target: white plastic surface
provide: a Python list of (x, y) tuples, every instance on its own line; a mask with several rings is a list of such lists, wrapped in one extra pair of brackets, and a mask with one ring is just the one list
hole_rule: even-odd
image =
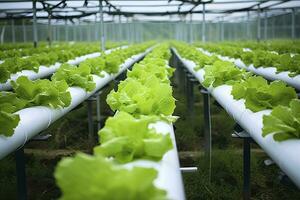
[[(244, 130), (248, 132), (251, 136), (282, 170), (282, 171), (288, 175), (291, 180), (300, 188), (300, 160), (299, 156), (300, 148), (300, 140), (292, 139), (280, 142), (274, 141), (272, 134), (262, 138), (263, 116), (270, 114), (271, 110), (266, 110), (254, 113), (245, 107), (245, 100), (234, 100), (231, 94), (232, 87), (228, 85), (223, 85), (215, 88), (208, 88), (211, 94), (217, 101), (234, 119)], [(205, 73), (202, 69), (196, 72), (193, 68), (194, 68), (195, 64), (194, 62), (183, 59), (179, 57), (183, 63), (191, 73), (195, 75), (195, 76), (201, 84)]]
[[(8, 79), (6, 83), (0, 83), (0, 91), (9, 90), (11, 90), (12, 89), (10, 83), (11, 80), (15, 81), (18, 77), (22, 76), (26, 76), (31, 80), (35, 80), (41, 78), (43, 78), (49, 76), (55, 72), (62, 64), (60, 63), (55, 63), (55, 64), (48, 67), (44, 66), (40, 66), (38, 73), (31, 70), (24, 70), (15, 74), (12, 74), (9, 80)], [(98, 57), (102, 54), (100, 52), (97, 52), (93, 53), (81, 56), (74, 59), (67, 62), (68, 64), (77, 65), (89, 58), (93, 58)], [(121, 48), (127, 48), (127, 46), (123, 46), (118, 48), (112, 49), (108, 49), (110, 50), (105, 51), (105, 54), (109, 54), (110, 53), (114, 50)]]
[(135, 166), (145, 167), (150, 168), (155, 168), (158, 172), (158, 177), (153, 184), (158, 187), (167, 191), (168, 199), (173, 200), (185, 200), (185, 196), (182, 178), (179, 163), (178, 155), (176, 146), (176, 142), (173, 127), (173, 125), (161, 121), (151, 125), (160, 133), (165, 134), (170, 133), (170, 137), (171, 137), (174, 148), (165, 154), (160, 162), (156, 162), (147, 160), (139, 160), (129, 163), (124, 166), (127, 168), (131, 168)]
[[(295, 88), (300, 91), (300, 75), (294, 76), (296, 77), (291, 77), (287, 74), (289, 74), (289, 72), (284, 72), (276, 73), (277, 71), (275, 67), (261, 67), (255, 68), (252, 64), (248, 66), (240, 59), (236, 59), (227, 57), (225, 56), (217, 55), (219, 59), (226, 61), (230, 61), (232, 62), (238, 67), (254, 73), (255, 74), (265, 77), (266, 79), (274, 81), (275, 80), (281, 80), (285, 82), (289, 85)], [(200, 48), (197, 49), (199, 50), (207, 55), (212, 55), (212, 53), (206, 51)]]
[[(20, 120), (19, 124), (16, 128), (14, 133), (11, 137), (7, 137), (0, 135), (0, 159), (1, 159), (21, 146), (23, 146), (26, 142), (37, 134), (46, 129), (54, 122), (70, 111), (82, 102), (104, 86), (109, 82), (114, 79), (117, 75), (110, 75), (103, 71), (104, 77), (93, 75), (93, 79), (96, 84), (96, 88), (91, 92), (87, 92), (83, 89), (78, 87), (70, 87), (69, 89), (72, 98), (71, 105), (68, 107), (60, 109), (52, 109), (48, 107), (39, 106), (23, 109), (17, 112), (20, 116)], [(123, 71), (133, 64), (139, 60), (153, 48), (151, 48), (146, 51), (137, 55), (133, 56), (135, 58), (128, 58), (120, 67), (120, 71)]]

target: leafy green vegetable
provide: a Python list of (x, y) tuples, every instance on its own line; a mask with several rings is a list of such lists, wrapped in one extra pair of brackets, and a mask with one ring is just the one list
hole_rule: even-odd
[(273, 109), (270, 115), (265, 115), (263, 118), (263, 123), (264, 125), (262, 130), (264, 132), (262, 133), (264, 137), (270, 134), (274, 134), (273, 137), (275, 141), (282, 141), (290, 139), (300, 139), (300, 100), (296, 99), (295, 99), (290, 102), (289, 106), (278, 106)]
[(13, 88), (18, 98), (23, 99), (27, 101), (26, 107), (37, 106), (49, 106), (53, 108), (60, 108), (69, 106), (71, 102), (71, 94), (67, 91), (68, 87), (67, 83), (64, 81), (58, 81), (42, 80), (30, 81), (26, 76), (21, 76), (15, 82), (11, 82)]
[(174, 69), (169, 67), (166, 65), (166, 61), (163, 59), (155, 58), (149, 59), (148, 57), (148, 59), (141, 62), (137, 64), (135, 64), (132, 71), (128, 71), (127, 76), (127, 77), (134, 78), (144, 83), (148, 78), (149, 74), (153, 75), (165, 83), (170, 83), (170, 82), (169, 78), (173, 75)]
[(87, 65), (91, 70), (91, 74), (93, 74), (97, 75), (101, 77), (103, 77), (102, 71), (103, 72), (105, 68), (105, 61), (104, 57), (100, 56), (101, 57), (92, 58), (88, 59), (81, 63), (80, 63), (79, 67), (81, 67)]
[(245, 72), (246, 71), (237, 68), (233, 63), (226, 61), (219, 61), (221, 60), (214, 62), (213, 65), (208, 65), (204, 67), (205, 74), (203, 83), (202, 83), (204, 87), (208, 87), (212, 86), (215, 87), (226, 84), (231, 85), (244, 79), (251, 75), (250, 74)]
[(91, 73), (99, 76), (103, 76), (103, 71), (104, 71), (110, 74), (114, 74), (118, 73), (120, 69), (120, 65), (124, 63), (124, 61), (132, 56), (145, 50), (152, 43), (144, 43), (140, 44), (136, 44), (124, 49), (119, 49), (115, 50), (108, 54), (103, 54), (99, 57), (88, 59), (80, 64), (80, 66), (87, 66), (91, 69)]
[(64, 81), (56, 82), (52, 82), (48, 80), (44, 80), (30, 81), (26, 76), (20, 76), (17, 81), (11, 83), (15, 92), (16, 93), (8, 92), (0, 92), (0, 120), (1, 124), (0, 133), (1, 135), (10, 136), (12, 135), (20, 120), (19, 115), (14, 113), (17, 111), (27, 107), (43, 105), (44, 106), (49, 106), (53, 108), (59, 108), (69, 106), (71, 101), (71, 97), (69, 92), (67, 90), (68, 86)]
[(9, 136), (10, 136), (14, 133), (14, 129), (16, 128), (20, 120), (20, 119), (19, 115), (15, 114), (8, 113), (0, 110), (0, 122), (1, 126), (0, 127), (0, 135)]
[[(38, 72), (41, 65), (45, 66), (49, 66), (54, 64), (57, 62), (63, 63), (76, 57), (82, 55), (98, 51), (98, 45), (76, 44), (74, 45), (63, 45), (59, 47), (51, 48), (45, 48), (47, 47), (39, 48), (32, 48), (28, 50), (14, 50), (7, 52), (2, 55), (0, 51), (0, 56), (5, 58), (4, 62), (0, 66), (0, 83), (4, 83), (9, 79), (11, 74), (14, 74), (23, 70), (32, 70)], [(20, 56), (24, 56), (29, 55), (28, 57), (18, 57)]]
[(143, 83), (135, 79), (129, 78), (121, 82), (118, 86), (118, 92), (111, 91), (107, 98), (107, 102), (112, 110), (118, 110), (127, 112), (132, 114), (155, 115), (172, 115), (175, 108), (175, 100), (172, 96), (172, 88), (169, 84), (161, 82), (157, 77), (153, 75), (149, 75), (147, 79)]
[(29, 58), (20, 58), (14, 57), (12, 58), (6, 59), (4, 63), (0, 64), (0, 73), (1, 71), (0, 78), (0, 83), (3, 83), (7, 81), (10, 77), (10, 75), (18, 72), (24, 70), (32, 70), (36, 72), (38, 72), (39, 67), (39, 63)]
[(246, 107), (254, 112), (256, 112), (267, 109), (271, 109), (279, 105), (287, 106), (291, 100), (297, 98), (297, 95), (295, 91), (292, 87), (288, 87), (283, 81), (275, 81), (270, 84), (263, 78), (259, 76), (253, 76), (255, 77), (250, 77), (244, 81), (238, 82), (233, 85), (231, 93), (235, 99), (245, 99), (245, 103)]
[(18, 98), (16, 94), (11, 92), (0, 92), (0, 125), (1, 123), (0, 130), (0, 135), (9, 136), (13, 134), (15, 128), (18, 124), (20, 119), (18, 114), (14, 114), (14, 112), (19, 111), (17, 110), (24, 108), (27, 103), (27, 101)]
[(99, 136), (101, 139), (101, 145), (94, 148), (94, 151), (96, 155), (100, 154), (106, 157), (113, 157), (119, 162), (124, 163), (129, 162), (135, 159), (142, 158), (150, 159), (155, 160), (160, 160), (165, 153), (172, 148), (172, 142), (169, 134), (163, 135), (156, 132), (154, 128), (149, 128), (149, 124), (156, 122), (159, 118), (156, 116), (140, 116), (140, 118), (135, 118), (131, 115), (125, 112), (120, 111), (113, 117), (109, 118), (106, 122), (105, 127), (98, 132)]
[(101, 200), (99, 199), (108, 200), (162, 200), (166, 199), (166, 191), (156, 188), (153, 183), (154, 180), (157, 176), (155, 169), (147, 168), (135, 167), (129, 170), (120, 167), (111, 163), (100, 156), (92, 156), (81, 153), (79, 153), (72, 158), (65, 158), (60, 161), (55, 171), (56, 182), (61, 189), (63, 194), (60, 200)]
[(194, 70), (197, 71), (207, 65), (212, 65), (215, 61), (220, 60), (214, 55), (210, 56), (206, 55), (198, 50), (194, 47), (190, 45), (188, 45), (184, 43), (178, 42), (176, 42), (172, 44), (178, 51), (181, 56), (186, 59), (195, 62), (196, 66), (195, 66)]
[(17, 111), (23, 108), (27, 105), (27, 101), (23, 99), (18, 98), (17, 94), (16, 93), (8, 92), (2, 91), (4, 92), (0, 92), (0, 111), (9, 112), (7, 113), (12, 113)]
[(241, 55), (241, 59), (247, 64), (253, 64), (255, 68), (256, 67), (270, 67), (275, 66), (275, 65), (278, 61), (278, 55), (270, 52), (269, 51), (257, 50), (253, 50), (255, 51), (251, 51), (243, 52)]
[(277, 72), (290, 71), (289, 76), (293, 77), (299, 75), (300, 73), (300, 55), (296, 55), (292, 57), (290, 54), (284, 54), (280, 55), (278, 63), (277, 62), (274, 66), (277, 68)]
[(65, 80), (70, 88), (72, 86), (77, 86), (83, 88), (88, 91), (93, 91), (91, 90), (95, 89), (96, 85), (93, 81), (93, 77), (91, 74), (91, 70), (89, 66), (87, 65), (81, 65), (78, 67), (71, 65), (67, 64), (63, 64), (51, 78), (54, 81), (60, 81)]
[[(247, 65), (253, 64), (255, 68), (256, 67), (276, 67), (277, 73), (285, 71), (290, 71), (289, 76), (293, 77), (300, 74), (300, 54), (291, 57), (290, 52), (294, 53), (298, 51), (300, 47), (295, 47), (291, 44), (282, 45), (276, 46), (280, 49), (274, 48), (280, 51), (287, 53), (283, 54), (278, 54), (270, 51), (270, 46), (261, 45), (261, 46), (255, 43), (246, 43), (243, 45), (243, 43), (234, 47), (233, 43), (217, 44), (210, 43), (208, 44), (199, 44), (197, 45), (209, 51), (216, 53), (221, 55), (235, 58), (239, 58)], [(243, 47), (249, 46), (253, 50), (247, 51), (243, 51)]]

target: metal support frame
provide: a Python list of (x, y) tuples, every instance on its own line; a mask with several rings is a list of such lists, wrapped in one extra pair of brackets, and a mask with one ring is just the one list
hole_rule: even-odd
[(94, 34), (94, 41), (97, 41), (98, 39), (98, 33), (97, 29), (98, 31), (97, 26), (97, 14), (95, 14), (94, 29), (95, 27)]
[(12, 39), (12, 43), (15, 43), (16, 41), (15, 32), (15, 28), (14, 24), (15, 26), (14, 19), (11, 19), (11, 25)]
[(295, 39), (296, 35), (295, 37), (295, 10), (293, 7), (291, 14), (291, 19), (292, 17), (291, 22), (291, 33), (292, 39)]
[(76, 28), (75, 30), (76, 26), (73, 26), (72, 29), (72, 41), (76, 41)]
[(224, 41), (225, 37), (224, 36), (225, 31), (224, 33), (224, 19), (225, 18), (221, 17), (221, 41)]
[(181, 167), (180, 170), (182, 173), (193, 173), (198, 171), (198, 168), (196, 167)]
[(192, 44), (193, 42), (193, 24), (192, 13), (190, 13), (189, 28), (190, 37), (189, 40), (190, 38), (189, 43)]
[(27, 188), (26, 177), (25, 158), (24, 151), (24, 147), (20, 147), (15, 153), (16, 165), (17, 184), (17, 199), (20, 200), (27, 200)]
[(68, 36), (68, 26), (67, 19), (65, 19), (65, 41), (69, 41)]
[(267, 10), (265, 10), (264, 13), (264, 39), (267, 40), (268, 38), (268, 19)]
[(90, 97), (87, 101), (87, 107), (88, 123), (88, 140), (89, 146), (91, 149), (94, 145), (94, 131), (93, 114), (93, 99), (91, 98)]
[(83, 41), (83, 30), (82, 26), (81, 21), (82, 20), (78, 19), (78, 23), (79, 33), (79, 41)]
[(98, 106), (96, 106), (97, 122), (97, 129), (100, 130), (101, 128), (101, 106), (100, 97), (101, 91), (97, 94), (96, 101), (96, 105)]
[[(96, 102), (96, 116), (97, 130), (100, 130), (101, 128), (101, 109), (100, 100), (100, 96), (102, 92), (100, 89), (98, 92), (97, 92), (87, 99), (87, 104), (88, 122), (88, 139), (90, 148), (92, 148), (94, 145), (94, 128), (93, 111), (93, 102)], [(99, 140), (100, 142), (100, 139)]]
[(250, 200), (251, 196), (251, 188), (250, 184), (251, 180), (251, 143), (254, 142), (254, 141), (249, 134), (245, 131), (238, 125), (237, 125), (233, 134), (232, 133), (232, 137), (237, 138), (243, 139), (243, 199), (246, 200)]
[(204, 88), (201, 88), (200, 86), (200, 90), (203, 96), (203, 105), (204, 111), (203, 115), (204, 119), (204, 133), (205, 145), (204, 143), (205, 158), (206, 158), (208, 162), (209, 184), (211, 181), (211, 165), (212, 147), (211, 126), (211, 122), (210, 103), (210, 95), (208, 91)]
[(203, 5), (202, 20), (202, 42), (205, 42), (206, 40), (206, 27), (205, 14), (205, 10), (206, 12), (205, 7), (205, 2)]
[(47, 38), (48, 42), (48, 44), (51, 48), (52, 42), (52, 33), (51, 18), (51, 11), (48, 11), (48, 34)]
[(99, 0), (99, 5), (100, 21), (100, 26), (101, 42), (101, 51), (105, 51), (105, 40), (104, 25), (103, 6), (103, 0)]
[(123, 41), (122, 34), (122, 26), (121, 15), (118, 15), (118, 26), (119, 30), (118, 28), (119, 37), (118, 41)]
[(131, 33), (131, 38), (132, 38), (131, 40), (134, 44), (136, 42), (135, 39), (135, 33), (136, 35), (135, 28), (135, 23), (133, 19), (132, 17), (132, 19), (131, 28), (129, 28), (133, 31), (131, 31), (132, 35)]
[(38, 44), (37, 29), (37, 24), (36, 9), (36, 0), (33, 0), (33, 39), (34, 47), (36, 48)]
[(129, 17), (126, 17), (126, 26), (124, 27), (127, 27), (127, 39), (129, 43), (132, 43), (130, 39), (131, 39), (130, 36), (130, 28), (129, 21)]
[(192, 74), (188, 72), (186, 73), (187, 83), (186, 87), (187, 87), (186, 91), (187, 99), (187, 108), (190, 120), (191, 120), (191, 121), (193, 125), (194, 113), (194, 108), (193, 110), (194, 102), (194, 83), (196, 80)]
[(4, 42), (4, 37), (6, 28), (5, 24), (2, 28), (0, 35), (0, 43), (3, 44)]
[(23, 42), (26, 42), (27, 40), (27, 36), (25, 23), (25, 19), (22, 19), (22, 24), (23, 38)]
[(247, 39), (250, 39), (250, 13), (251, 12), (247, 11), (247, 16), (246, 31)]
[[(24, 146), (21, 147), (15, 151), (16, 170), (17, 182), (17, 199), (20, 200), (27, 200), (27, 191), (26, 164), (24, 150)], [(40, 135), (37, 135), (27, 142), (28, 143), (32, 141), (46, 141), (53, 135), (48, 134), (44, 134), (46, 135), (38, 134)]]
[(261, 38), (261, 26), (260, 11), (261, 13), (260, 5), (258, 5), (257, 14), (257, 41), (260, 42)]
[(272, 23), (271, 25), (272, 29), (272, 39), (276, 38), (275, 37), (275, 21), (274, 17), (271, 19)]

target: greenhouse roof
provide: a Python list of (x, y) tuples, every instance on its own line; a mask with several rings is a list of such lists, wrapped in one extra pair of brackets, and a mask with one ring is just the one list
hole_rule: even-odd
[[(104, 21), (113, 21), (115, 16), (130, 17), (135, 20), (148, 21), (158, 20), (163, 21), (176, 21), (184, 18), (189, 15), (192, 20), (202, 20), (203, 7), (205, 7), (206, 19), (211, 20), (219, 19), (228, 20), (233, 17), (246, 17), (248, 11), (252, 17), (251, 12), (255, 12), (259, 9), (273, 13), (285, 11), (285, 12), (295, 8), (300, 8), (300, 0), (279, 0), (275, 1), (259, 0), (186, 0), (179, 1), (171, 0), (154, 0), (150, 1), (144, 0), (103, 0)], [(91, 0), (63, 0), (59, 1), (55, 0), (37, 0), (37, 19), (43, 19), (48, 18), (50, 12), (52, 19), (73, 19), (79, 18), (85, 21), (94, 21), (98, 19), (97, 14), (99, 14), (99, 1)], [(15, 19), (32, 18), (33, 14), (33, 5), (32, 0), (0, 0), (0, 19)]]

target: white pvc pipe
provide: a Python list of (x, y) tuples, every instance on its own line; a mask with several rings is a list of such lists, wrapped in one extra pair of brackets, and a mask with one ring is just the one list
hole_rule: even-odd
[[(224, 61), (228, 61), (232, 62), (238, 67), (254, 73), (255, 74), (265, 77), (267, 79), (272, 81), (277, 80), (281, 80), (285, 82), (289, 85), (297, 89), (298, 90), (300, 90), (300, 75), (294, 76), (296, 77), (291, 77), (288, 75), (289, 73), (288, 71), (277, 73), (277, 69), (274, 67), (261, 67), (255, 68), (252, 64), (248, 66), (240, 59), (237, 59), (219, 55), (216, 54), (218, 58)], [(198, 50), (207, 55), (211, 56), (214, 53), (211, 53), (202, 49), (203, 48), (198, 48)]]
[(171, 140), (172, 138), (173, 147), (170, 151), (166, 152), (161, 161), (157, 162), (148, 160), (139, 160), (129, 163), (123, 166), (130, 169), (135, 166), (150, 168), (154, 168), (158, 171), (158, 175), (157, 179), (155, 179), (154, 183), (156, 187), (163, 189), (167, 191), (167, 199), (178, 200), (185, 200), (185, 196), (182, 178), (180, 169), (178, 156), (175, 137), (173, 127), (173, 125), (162, 121), (160, 121), (153, 124), (149, 124), (156, 129), (158, 133), (166, 134), (170, 134)]
[[(265, 110), (258, 112), (254, 113), (245, 107), (245, 99), (235, 100), (231, 94), (232, 86), (226, 85), (222, 85), (215, 88), (208, 88), (211, 94), (217, 101), (233, 118), (243, 129), (251, 135), (251, 136), (259, 145), (272, 159), (291, 180), (300, 188), (300, 161), (299, 157), (300, 147), (300, 139), (292, 139), (280, 142), (274, 141), (273, 135), (269, 135), (265, 137), (262, 137), (263, 119), (263, 115), (267, 115), (271, 113), (271, 110)], [(193, 68), (197, 65), (194, 62), (183, 59), (179, 56), (178, 56), (181, 60), (185, 66), (198, 80), (201, 84), (203, 82), (205, 73), (203, 68), (196, 72)]]
[[(68, 89), (70, 92), (72, 97), (70, 106), (62, 109), (53, 109), (48, 107), (42, 106), (37, 106), (24, 109), (16, 112), (20, 117), (20, 121), (14, 132), (14, 134), (10, 137), (6, 137), (0, 134), (0, 159), (4, 158), (7, 155), (26, 143), (30, 139), (42, 131), (46, 129), (54, 122), (76, 107), (78, 105), (86, 99), (92, 95), (104, 86), (109, 82), (118, 76), (118, 74), (110, 75), (104, 71), (103, 73), (104, 77), (93, 75), (93, 79), (96, 84), (96, 88), (91, 92), (87, 92), (83, 89), (79, 87), (71, 87)], [(146, 54), (153, 49), (151, 47), (144, 52), (127, 59), (120, 67), (120, 71), (123, 71), (146, 55)]]
[[(9, 80), (6, 81), (6, 83), (1, 83), (0, 86), (0, 91), (11, 90), (12, 88), (10, 83), (12, 80), (14, 81), (20, 77), (21, 76), (27, 76), (30, 80), (34, 80), (42, 78), (49, 76), (58, 70), (62, 64), (63, 63), (55, 63), (55, 64), (48, 67), (46, 66), (41, 66), (40, 65), (38, 73), (32, 70), (24, 70), (11, 75)], [(98, 57), (102, 54), (100, 52), (97, 52), (93, 53), (77, 57), (71, 60), (67, 61), (68, 64), (77, 65), (89, 58), (93, 58)], [(114, 48), (116, 49), (112, 49), (105, 51), (105, 54), (107, 54), (111, 53), (111, 51), (118, 49), (118, 48)], [(119, 48), (121, 48), (127, 48), (127, 46), (123, 46)]]

